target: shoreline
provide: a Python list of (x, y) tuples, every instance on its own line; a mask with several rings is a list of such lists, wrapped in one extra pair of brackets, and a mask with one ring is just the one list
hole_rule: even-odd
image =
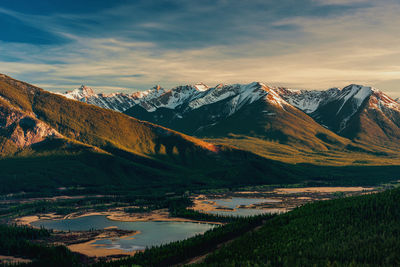
[[(72, 213), (64, 216), (55, 214), (56, 213), (40, 214), (20, 217), (13, 220), (13, 222), (19, 225), (24, 225), (36, 228), (32, 223), (43, 219), (54, 220), (74, 219), (83, 217), (100, 215), (101, 216), (106, 216), (106, 218), (112, 221), (133, 222), (144, 222), (148, 221), (161, 222), (186, 222), (220, 225), (224, 223), (216, 222), (200, 221), (175, 217), (170, 217), (168, 211), (164, 209), (142, 214), (138, 213), (133, 214), (129, 214), (122, 211), (82, 212)], [(110, 236), (106, 234), (100, 234), (90, 239), (72, 244), (66, 244), (61, 242), (73, 252), (83, 254), (89, 257), (115, 259), (128, 256), (133, 256), (138, 252), (144, 250), (135, 250), (129, 251), (116, 248), (107, 248), (101, 245), (95, 245), (94, 243), (99, 240), (110, 239)], [(117, 238), (134, 238), (135, 235), (140, 234), (140, 230), (135, 232), (136, 233), (120, 236)], [(101, 230), (115, 230), (112, 226)], [(76, 231), (79, 232), (89, 232), (87, 231)], [(65, 231), (55, 231), (60, 233)]]
[(164, 209), (160, 210), (156, 210), (152, 212), (144, 213), (139, 213), (129, 214), (125, 212), (121, 211), (109, 211), (76, 213), (71, 213), (64, 216), (53, 213), (41, 214), (25, 216), (13, 219), (15, 220), (12, 221), (18, 225), (23, 225), (30, 226), (36, 228), (38, 227), (30, 225), (34, 222), (41, 220), (58, 220), (73, 219), (90, 216), (106, 216), (106, 218), (113, 221), (130, 222), (144, 222), (148, 221), (161, 222), (190, 222), (194, 223), (215, 224), (219, 225), (224, 223), (208, 221), (202, 221), (196, 220), (177, 217), (170, 217), (169, 212)]
[[(289, 211), (295, 207), (310, 202), (320, 200), (326, 200), (331, 199), (335, 192), (340, 192), (351, 195), (358, 194), (373, 193), (377, 189), (373, 187), (305, 187), (301, 188), (275, 188), (271, 190), (243, 191), (232, 192), (212, 195), (204, 194), (198, 194), (191, 198), (194, 205), (188, 209), (206, 213), (210, 211), (232, 211), (234, 210), (218, 206), (211, 198), (230, 198), (235, 197), (254, 198), (253, 197), (277, 200), (274, 202), (268, 202), (249, 205), (252, 208), (267, 210), (277, 210), (283, 212)], [(58, 215), (54, 213), (40, 214), (16, 218), (12, 221), (19, 225), (25, 225), (33, 227), (32, 223), (42, 219), (55, 220), (75, 219), (90, 216), (105, 216), (108, 220), (126, 222), (144, 222), (148, 221), (161, 222), (185, 222), (220, 225), (224, 223), (219, 222), (201, 221), (190, 219), (175, 217), (171, 217), (167, 209), (161, 209), (143, 213), (127, 213), (120, 208), (116, 208), (106, 211), (88, 211), (76, 212), (65, 215)], [(93, 244), (97, 241), (111, 238), (110, 234), (102, 233), (77, 243), (64, 243), (71, 251), (83, 254), (89, 257), (106, 257), (111, 259), (120, 258), (126, 256), (132, 256), (142, 250), (135, 250), (129, 251), (116, 248), (106, 248), (105, 245), (97, 244)], [(118, 238), (128, 238), (140, 233), (137, 232), (126, 235), (120, 236), (114, 236)], [(112, 231), (114, 227), (106, 227), (109, 229), (101, 229)]]
[(134, 236), (141, 233), (140, 231), (135, 231), (134, 233), (118, 236), (109, 236), (106, 234), (100, 234), (92, 239), (85, 242), (78, 243), (66, 245), (72, 252), (80, 253), (85, 255), (89, 257), (101, 258), (108, 257), (112, 259), (128, 256), (132, 256), (139, 252), (144, 250), (134, 250), (130, 251), (116, 248), (108, 248), (101, 244), (94, 244), (95, 242), (106, 239), (119, 238), (123, 239), (128, 238), (134, 239)]

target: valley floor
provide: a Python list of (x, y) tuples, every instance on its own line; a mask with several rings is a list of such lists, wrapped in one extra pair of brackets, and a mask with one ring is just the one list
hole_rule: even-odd
[[(283, 213), (310, 202), (333, 199), (340, 197), (360, 195), (374, 193), (382, 190), (382, 188), (376, 187), (323, 187), (277, 188), (264, 187), (260, 186), (237, 191), (222, 192), (208, 192), (192, 196), (193, 206), (188, 208), (198, 212), (205, 213), (225, 211), (228, 216), (231, 212), (234, 216), (237, 209), (261, 210), (267, 213)], [(14, 218), (11, 222), (21, 225), (31, 226), (32, 223), (41, 220), (60, 220), (80, 218), (87, 216), (100, 215), (105, 215), (110, 220), (128, 222), (164, 221), (185, 222), (196, 222), (218, 224), (222, 222), (208, 221), (201, 221), (193, 219), (171, 216), (170, 212), (166, 209), (159, 209), (146, 212), (127, 212), (126, 209), (133, 208), (128, 206), (117, 206), (101, 211), (82, 210), (67, 214), (45, 213), (40, 213)], [(117, 249), (111, 249), (92, 244), (97, 241), (112, 238), (121, 238), (125, 237), (134, 238), (135, 232), (128, 232), (116, 229), (105, 229), (97, 231), (63, 232), (55, 232), (55, 238), (47, 241), (56, 244), (62, 244), (68, 247), (71, 251), (83, 254), (90, 258), (99, 259), (114, 259), (134, 255), (137, 251), (132, 251)], [(231, 208), (217, 204), (215, 200), (223, 200), (230, 201), (237, 198), (250, 200), (253, 199), (259, 200), (259, 203), (243, 205)], [(60, 197), (50, 199), (56, 201), (62, 199), (81, 199), (85, 196), (73, 197), (58, 196)], [(35, 199), (28, 199), (19, 201), (35, 203)], [(195, 260), (195, 262), (199, 262), (201, 258)]]
[(324, 150), (313, 150), (308, 147), (292, 144), (286, 144), (271, 140), (267, 140), (249, 136), (233, 135), (228, 138), (206, 138), (205, 141), (212, 143), (233, 146), (257, 154), (262, 157), (287, 163), (294, 164), (302, 163), (329, 166), (377, 166), (400, 165), (400, 160), (399, 147), (395, 146), (390, 147), (378, 146), (370, 144), (358, 143), (352, 147), (335, 148)]

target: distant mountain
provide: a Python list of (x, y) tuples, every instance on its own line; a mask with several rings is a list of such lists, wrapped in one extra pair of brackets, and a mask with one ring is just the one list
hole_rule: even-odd
[(130, 95), (122, 94), (113, 94), (109, 95), (97, 94), (83, 87), (66, 94), (66, 96), (77, 100), (120, 111), (139, 119), (149, 121), (193, 136), (219, 138), (233, 134), (244, 135), (317, 149), (326, 150), (333, 146), (343, 147), (351, 142), (345, 138), (380, 145), (387, 145), (400, 139), (400, 104), (383, 93), (376, 89), (359, 85), (350, 85), (342, 89), (334, 88), (324, 91), (295, 90), (279, 87), (271, 87), (257, 82), (248, 84), (218, 85), (212, 88), (202, 84), (180, 86), (167, 90), (157, 87)]
[(186, 101), (191, 100), (187, 97), (193, 98), (196, 93), (208, 90), (207, 86), (201, 83), (191, 86), (181, 86), (176, 88), (173, 92), (170, 90), (168, 91), (157, 85), (151, 89), (130, 94), (120, 93), (102, 94), (104, 93), (95, 93), (93, 89), (83, 85), (79, 88), (74, 90), (65, 92), (63, 95), (68, 98), (95, 105), (105, 108), (122, 112), (136, 105), (140, 105), (148, 111), (155, 111), (156, 109), (161, 107), (174, 108)]
[(357, 85), (350, 85), (341, 89), (335, 88), (324, 91), (295, 91), (282, 88), (278, 89), (281, 96), (291, 104), (308, 114), (320, 124), (338, 134), (353, 140), (359, 140), (379, 144), (387, 144), (400, 141), (400, 104), (379, 90), (374, 88)]
[(131, 95), (126, 94), (122, 93), (104, 94), (96, 94), (93, 89), (92, 89), (83, 85), (81, 87), (72, 91), (69, 91), (62, 95), (66, 96), (65, 97), (101, 107), (118, 111), (122, 112), (138, 103), (137, 99), (136, 99)]
[[(283, 143), (291, 143), (316, 149), (325, 150), (333, 144), (338, 145), (344, 145), (347, 141), (321, 126), (308, 116), (288, 103), (270, 87), (260, 83), (253, 83), (245, 85), (220, 85), (202, 92), (188, 86), (184, 87), (192, 94), (185, 94), (185, 100), (173, 108), (162, 106), (153, 111), (148, 111), (141, 105), (137, 105), (124, 112), (136, 118), (153, 122), (192, 135), (204, 137), (222, 137), (234, 134), (247, 135), (272, 140), (277, 140)], [(178, 87), (171, 90), (171, 95), (178, 95), (182, 87)], [(177, 99), (182, 99), (183, 97), (171, 98), (170, 103)]]

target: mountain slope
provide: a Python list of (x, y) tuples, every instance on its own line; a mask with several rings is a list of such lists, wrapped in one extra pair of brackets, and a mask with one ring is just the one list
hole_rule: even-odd
[(215, 153), (218, 148), (202, 141), (150, 123), (140, 121), (122, 114), (90, 105), (66, 99), (63, 97), (40, 89), (22, 82), (17, 81), (3, 75), (0, 78), (0, 93), (3, 98), (8, 100), (12, 104), (19, 107), (24, 110), (33, 114), (39, 119), (47, 123), (65, 137), (71, 138), (92, 145), (103, 148), (109, 147), (122, 148), (140, 155), (147, 155), (160, 153), (165, 154), (171, 153), (175, 150), (183, 153), (182, 149), (196, 150), (201, 151)]
[(290, 105), (271, 88), (260, 83), (253, 83), (246, 85), (218, 86), (193, 95), (190, 101), (185, 101), (173, 108), (164, 108), (160, 107), (152, 111), (146, 110), (140, 106), (135, 106), (124, 112), (137, 118), (149, 121), (192, 135), (203, 137), (223, 137), (232, 134), (251, 136), (283, 143), (289, 143), (314, 149), (325, 150), (333, 146), (343, 147), (349, 141), (336, 135), (318, 124), (307, 115)]
[[(339, 181), (349, 183), (366, 180), (364, 167), (355, 167), (352, 171), (339, 167), (317, 167), (313, 165), (294, 165), (281, 162), (286, 161), (284, 156), (275, 160), (267, 159), (263, 153), (253, 153), (247, 148), (245, 142), (241, 144), (242, 150), (230, 145), (212, 144), (148, 122), (141, 121), (116, 111), (109, 110), (66, 98), (13, 79), (4, 75), (0, 75), (0, 105), (2, 112), (1, 123), (2, 159), (0, 163), (0, 191), (5, 193), (12, 192), (46, 192), (52, 194), (60, 187), (75, 191), (110, 193), (130, 192), (134, 194), (163, 194), (167, 192), (182, 192), (201, 188), (236, 187), (248, 185), (297, 183), (303, 181), (331, 184)], [(285, 147), (291, 147), (290, 142), (307, 142), (307, 139), (289, 139), (296, 136), (305, 137), (310, 133), (321, 141), (311, 141), (317, 150), (309, 152), (319, 159), (323, 148), (331, 150), (346, 144), (347, 139), (340, 143), (341, 138), (327, 132), (325, 136), (316, 136), (313, 131), (320, 133), (327, 130), (317, 124), (315, 129), (301, 130), (296, 123), (305, 128), (315, 122), (305, 114), (303, 123), (299, 119), (304, 113), (286, 103), (276, 94), (268, 92), (268, 88), (258, 83), (251, 85), (250, 90), (237, 90), (245, 93), (246, 97), (231, 96), (231, 89), (222, 87), (221, 94), (212, 95), (217, 98), (225, 98), (212, 104), (200, 105), (195, 110), (201, 112), (211, 106), (229, 102), (238, 97), (236, 103), (248, 103), (227, 118), (240, 118), (226, 124), (230, 127), (234, 127), (237, 121), (242, 121), (241, 112), (250, 113), (242, 115), (246, 118), (257, 110), (261, 107), (268, 109), (265, 117), (256, 117), (261, 125), (253, 124), (254, 135), (270, 130), (263, 125), (272, 122), (275, 128), (288, 122), (294, 127), (283, 128), (276, 138), (287, 137)], [(398, 172), (397, 168), (379, 167), (368, 169), (368, 177), (375, 182), (395, 178)], [(286, 114), (285, 121), (274, 121), (268, 117), (269, 109)], [(278, 153), (284, 145), (264, 139), (263, 148), (273, 143)], [(203, 130), (212, 130), (214, 135), (225, 134), (225, 127), (220, 129), (211, 127)], [(358, 162), (358, 155), (348, 155), (350, 164)], [(210, 89), (199, 93), (205, 96)], [(248, 128), (237, 128), (247, 133)], [(246, 140), (242, 135), (235, 140)], [(397, 164), (390, 161), (383, 164)], [(11, 137), (14, 132), (18, 139)], [(14, 140), (25, 140), (20, 143)]]
[(147, 105), (147, 101), (150, 101), (154, 98), (156, 98), (163, 94), (166, 91), (164, 89), (158, 86), (146, 91), (133, 93), (134, 94), (117, 93), (107, 94), (99, 93), (101, 94), (96, 94), (93, 89), (83, 85), (80, 88), (60, 94), (70, 99), (76, 100), (101, 107), (118, 111), (122, 112), (126, 110), (135, 105), (140, 104)]
[(220, 248), (206, 258), (203, 263), (193, 265), (196, 266), (331, 266), (397, 266), (400, 260), (400, 256), (397, 252), (400, 248), (400, 244), (397, 234), (400, 229), (400, 215), (399, 211), (400, 189), (395, 189), (379, 193), (356, 197), (350, 197), (327, 201), (321, 201), (305, 205), (285, 214), (279, 215), (266, 221), (264, 225), (255, 231), (249, 232)]
[[(159, 87), (135, 94), (136, 104), (123, 112), (143, 120), (152, 122), (187, 134), (204, 138), (213, 143), (221, 143), (234, 145), (246, 150), (254, 151), (254, 140), (258, 140), (260, 155), (277, 159), (277, 150), (290, 151), (303, 155), (304, 161), (291, 157), (290, 162), (347, 162), (358, 161), (348, 157), (353, 153), (353, 157), (368, 158), (362, 162), (381, 162), (378, 155), (385, 155), (391, 159), (396, 158), (399, 150), (398, 140), (400, 135), (398, 126), (400, 105), (385, 94), (373, 88), (356, 85), (351, 85), (342, 89), (334, 88), (324, 91), (293, 90), (279, 87), (270, 87), (257, 82), (245, 85), (220, 85), (210, 88), (202, 84), (176, 87), (170, 90), (165, 90)], [(324, 157), (322, 161), (315, 156)]]
[(17, 108), (12, 106), (7, 100), (0, 98), (0, 155), (5, 155), (14, 153), (33, 144), (40, 142), (49, 137), (57, 137), (61, 136), (58, 132), (39, 120), (32, 114), (28, 114)]
[[(363, 144), (387, 147), (393, 146), (398, 147), (397, 143), (400, 138), (400, 104), (379, 90), (369, 87), (358, 85), (350, 85), (342, 89), (334, 88), (324, 91), (293, 90), (280, 87), (269, 87), (259, 83), (252, 83), (247, 85), (220, 85), (210, 88), (202, 84), (181, 86), (176, 87), (170, 90), (165, 90), (159, 87), (130, 95), (122, 94), (103, 95), (94, 93), (90, 88), (83, 87), (64, 95), (70, 98), (124, 112), (134, 117), (162, 125), (192, 135), (204, 137), (211, 137), (232, 134), (244, 134), (248, 136), (277, 141), (298, 139), (300, 144), (312, 143), (318, 145), (309, 147), (323, 149), (328, 147), (325, 142), (316, 140), (314, 136), (331, 139), (338, 144), (349, 143), (349, 141), (334, 135), (333, 133)], [(293, 126), (294, 120), (286, 113), (282, 113), (271, 107), (270, 103), (284, 103), (288, 113), (298, 117), (298, 122), (308, 121), (304, 124), (300, 123), (297, 128)], [(327, 129), (329, 133), (319, 129), (308, 134), (304, 134), (304, 129), (315, 129), (320, 128), (303, 114), (294, 112), (289, 106), (296, 108), (313, 118), (321, 126)], [(280, 116), (278, 125), (286, 125), (279, 128), (292, 129), (281, 135), (281, 129), (275, 129), (273, 116)], [(247, 132), (236, 128), (239, 123), (235, 121), (235, 117), (246, 123)], [(258, 109), (248, 107), (263, 98), (265, 105), (258, 105)], [(243, 116), (246, 109), (251, 109), (251, 115)], [(265, 131), (260, 130), (261, 125), (271, 130)], [(236, 127), (231, 127), (228, 123), (233, 123)], [(261, 117), (262, 112), (267, 113)]]
[[(147, 190), (151, 188), (154, 192), (177, 191), (202, 187), (229, 186), (236, 186), (248, 184), (279, 183), (291, 183), (303, 178), (302, 172), (282, 163), (266, 159), (249, 152), (240, 150), (229, 146), (215, 145), (148, 122), (140, 121), (124, 114), (68, 99), (0, 74), (0, 95), (4, 103), (48, 127), (50, 133), (58, 133), (51, 135), (43, 135), (38, 142), (33, 142), (28, 146), (16, 146), (14, 150), (3, 155), (0, 177), (2, 183), (1, 190), (30, 191), (29, 183), (38, 185), (33, 189), (61, 187), (76, 187), (83, 184), (86, 190), (105, 190), (106, 184), (117, 190)], [(8, 135), (2, 135), (3, 139), (8, 140)], [(12, 186), (18, 181), (19, 186)]]
[(396, 145), (400, 139), (400, 105), (395, 101), (382, 92), (374, 88), (357, 85), (350, 85), (341, 89), (334, 88), (327, 91), (293, 91), (282, 88), (280, 88), (279, 94), (290, 103), (308, 114), (321, 124), (338, 134), (351, 139), (372, 144), (383, 145)]

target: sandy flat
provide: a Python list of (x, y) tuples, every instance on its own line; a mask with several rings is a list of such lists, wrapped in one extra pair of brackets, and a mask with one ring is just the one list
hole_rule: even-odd
[(63, 216), (54, 214), (55, 213), (50, 213), (48, 214), (42, 214), (38, 215), (26, 216), (18, 218), (15, 219), (14, 222), (19, 225), (27, 225), (31, 226), (30, 224), (36, 221), (44, 219), (63, 219)]
[[(78, 252), (86, 255), (90, 257), (103, 257), (115, 255), (125, 255), (130, 256), (134, 255), (137, 251), (136, 250), (132, 251), (128, 251), (119, 249), (106, 248), (105, 245), (98, 244), (94, 244), (96, 241), (106, 239), (113, 239), (108, 233), (104, 233), (99, 235), (94, 239), (87, 242), (75, 244), (67, 246), (70, 250), (74, 252)], [(133, 239), (136, 234), (140, 234), (140, 231), (137, 232), (117, 237), (122, 239), (126, 238)]]
[(259, 191), (240, 191), (235, 193), (239, 194), (257, 194), (262, 192)]
[(134, 255), (137, 251), (136, 250), (132, 251), (128, 251), (117, 249), (112, 249), (104, 247), (100, 245), (94, 245), (95, 242), (101, 239), (95, 239), (84, 243), (74, 244), (67, 247), (71, 250), (71, 251), (76, 252), (87, 255), (87, 256), (92, 257), (104, 257), (114, 255), (125, 255), (130, 256)]
[(360, 187), (308, 187), (304, 188), (280, 188), (274, 189), (274, 192), (280, 194), (305, 193), (303, 192), (312, 193), (324, 193), (345, 192), (352, 192), (365, 191), (369, 191), (374, 190), (374, 188)]

